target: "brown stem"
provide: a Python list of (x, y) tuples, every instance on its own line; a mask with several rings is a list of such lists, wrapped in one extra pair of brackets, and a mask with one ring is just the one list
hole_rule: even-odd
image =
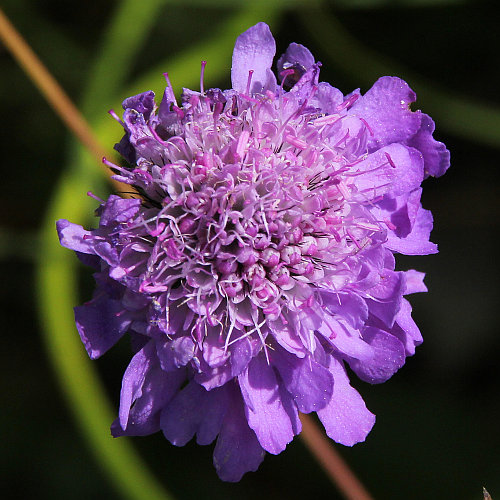
[(302, 432), (300, 435), (306, 445), (321, 465), (327, 474), (340, 491), (343, 496), (348, 500), (374, 500), (335, 449), (333, 445), (320, 430), (309, 415), (301, 414), (300, 417), (302, 424)]
[(102, 165), (102, 159), (105, 154), (105, 149), (99, 144), (85, 119), (58, 83), (46, 68), (23, 38), (0, 9), (0, 38), (22, 68), (49, 103), (56, 113), (89, 152), (97, 159), (98, 163)]

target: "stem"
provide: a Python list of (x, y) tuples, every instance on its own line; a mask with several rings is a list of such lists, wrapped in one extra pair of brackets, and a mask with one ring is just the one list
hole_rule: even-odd
[(300, 414), (300, 418), (302, 423), (302, 432), (300, 435), (306, 445), (344, 497), (348, 500), (374, 500), (340, 455), (314, 422), (310, 415)]
[(102, 158), (105, 154), (105, 150), (94, 137), (92, 131), (87, 123), (71, 100), (19, 33), (0, 9), (0, 38), (16, 60), (64, 123), (74, 134), (88, 151), (101, 163)]

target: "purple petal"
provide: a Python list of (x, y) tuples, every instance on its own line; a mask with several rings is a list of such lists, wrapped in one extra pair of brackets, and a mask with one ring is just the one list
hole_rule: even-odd
[(416, 134), (407, 141), (408, 145), (417, 149), (421, 152), (424, 158), (424, 164), (425, 176), (433, 176), (438, 177), (444, 174), (450, 165), (450, 153), (442, 142), (436, 141), (433, 137), (433, 133), (435, 129), (434, 121), (426, 114), (422, 112), (422, 118), (420, 127)]
[(335, 113), (336, 109), (343, 103), (344, 97), (341, 91), (326, 82), (320, 82), (318, 85), (318, 90), (316, 94), (312, 97), (311, 102), (316, 104), (322, 113), (331, 114)]
[(294, 437), (294, 433), (290, 417), (281, 400), (278, 383), (272, 367), (268, 365), (265, 355), (261, 354), (252, 360), (248, 367), (238, 378), (243, 398), (246, 404), (246, 414), (249, 426), (254, 430), (261, 445), (265, 450), (273, 454), (279, 454)]
[(194, 378), (197, 383), (203, 386), (206, 390), (210, 391), (227, 383), (233, 378), (231, 364), (227, 363), (223, 365), (212, 368), (205, 363), (201, 371), (197, 373)]
[(353, 328), (343, 320), (338, 321), (331, 316), (325, 315), (323, 319), (323, 323), (318, 330), (337, 351), (347, 356), (362, 360), (368, 360), (372, 358), (374, 354), (372, 348), (361, 338), (359, 330)]
[(394, 235), (389, 235), (386, 247), (393, 251), (408, 255), (425, 255), (437, 253), (438, 251), (437, 245), (429, 241), (430, 234), (433, 227), (433, 220), (432, 213), (426, 209), (420, 208), (417, 214), (415, 222), (410, 233), (405, 238), (399, 238)]
[(285, 323), (282, 318), (278, 318), (274, 321), (270, 322), (269, 327), (273, 335), (273, 336), (280, 345), (289, 352), (293, 353), (296, 357), (304, 357), (307, 351), (301, 338), (294, 327), (296, 323), (295, 318), (291, 319)]
[(213, 456), (214, 465), (220, 478), (225, 481), (238, 482), (247, 471), (256, 471), (264, 458), (265, 453), (254, 432), (249, 427), (244, 413), (242, 400), (240, 395), (236, 393), (233, 387), (228, 387), (230, 394), (231, 400), (218, 437)]
[(137, 212), (141, 205), (141, 199), (125, 199), (115, 195), (110, 195), (107, 201), (99, 207), (98, 212), (100, 216), (100, 226), (105, 227), (109, 225), (115, 225), (118, 223), (128, 222)]
[(293, 397), (299, 411), (305, 413), (309, 413), (324, 407), (331, 398), (333, 387), (333, 379), (329, 371), (311, 357), (303, 358), (298, 358), (283, 349), (277, 348), (270, 355), (272, 363), (277, 369), (286, 389)]
[(230, 359), (231, 365), (231, 375), (234, 377), (238, 376), (247, 366), (251, 360), (253, 355), (251, 342), (248, 337), (247, 337), (236, 342), (230, 349), (231, 353)]
[(415, 221), (418, 211), (421, 207), (420, 199), (422, 190), (420, 187), (411, 192), (393, 197), (389, 194), (385, 195), (382, 200), (376, 203), (372, 210), (374, 214), (378, 219), (386, 224), (390, 230), (389, 237), (395, 237), (399, 238), (406, 237), (411, 231)]
[(317, 63), (307, 70), (304, 74), (294, 86), (291, 91), (299, 97), (300, 102), (308, 98), (313, 94), (313, 90), (317, 87), (319, 79), (320, 67), (320, 63)]
[(329, 369), (333, 376), (334, 380), (334, 387), (332, 396), (327, 406), (317, 412), (318, 416), (323, 424), (326, 432), (328, 436), (338, 443), (348, 446), (351, 446), (359, 442), (364, 441), (373, 426), (375, 422), (375, 416), (367, 409), (363, 400), (357, 391), (351, 387), (345, 370), (342, 363), (330, 355), (330, 364)]
[(142, 390), (145, 380), (146, 374), (154, 362), (153, 358), (155, 349), (154, 341), (151, 341), (138, 352), (134, 356), (131, 360), (123, 376), (122, 385), (120, 396), (119, 422), (122, 429), (126, 430), (130, 412), (132, 405), (138, 398), (142, 396)]
[(160, 363), (162, 369), (166, 371), (172, 371), (182, 366), (184, 366), (193, 358), (194, 354), (195, 345), (190, 337), (181, 337), (174, 340), (157, 343), (157, 353)]
[(135, 399), (128, 415), (126, 426), (126, 430), (122, 429), (119, 418), (111, 426), (112, 435), (116, 437), (124, 435), (133, 436), (142, 436), (151, 434), (160, 430), (160, 412), (165, 405), (173, 398), (186, 378), (186, 374), (185, 370), (177, 370), (173, 372), (166, 373), (156, 364), (147, 370), (140, 392), (140, 396)]
[(365, 119), (373, 133), (368, 143), (371, 151), (396, 142), (401, 142), (413, 137), (420, 127), (421, 119), (420, 111), (414, 112), (410, 111), (410, 104), (415, 101), (416, 96), (407, 83), (398, 78), (386, 76), (379, 79), (368, 92), (356, 101), (348, 113)]
[(419, 187), (423, 179), (423, 158), (417, 150), (400, 144), (392, 144), (374, 152), (352, 169), (352, 174), (357, 174), (356, 181), (357, 188), (366, 196), (376, 198), (388, 192), (393, 196), (401, 195), (414, 190)]
[(153, 91), (148, 91), (128, 98), (123, 101), (122, 106), (124, 110), (129, 109), (133, 109), (138, 112), (144, 115), (146, 121), (150, 116), (155, 106), (155, 95)]
[(395, 325), (391, 332), (394, 335), (404, 344), (407, 355), (413, 355), (415, 352), (415, 346), (420, 345), (423, 341), (423, 339), (419, 329), (415, 322), (411, 316), (412, 309), (410, 303), (405, 299), (403, 299), (400, 310), (397, 316)]
[(315, 62), (314, 56), (312, 54), (307, 48), (300, 44), (295, 43), (291, 43), (283, 55), (278, 60), (277, 65), (278, 75), (282, 81), (281, 73), (283, 70), (292, 69), (299, 73), (299, 77), (303, 75)]
[(381, 383), (389, 379), (398, 369), (402, 367), (405, 361), (405, 350), (400, 340), (388, 333), (376, 328), (369, 327), (364, 329), (363, 333), (363, 337), (366, 342), (374, 348), (374, 357), (367, 361), (351, 360), (349, 364), (356, 374), (363, 380), (372, 384)]
[(173, 444), (177, 446), (183, 446), (197, 434), (197, 442), (202, 445), (209, 444), (213, 441), (219, 432), (228, 406), (228, 400), (227, 387), (207, 391), (195, 381), (191, 381), (186, 387), (182, 389), (164, 409), (161, 414), (161, 428), (166, 438)]
[(370, 313), (384, 321), (387, 326), (391, 327), (394, 323), (396, 315), (399, 311), (406, 284), (404, 272), (396, 272), (385, 270), (379, 272), (379, 283), (370, 289), (369, 294), (375, 299), (367, 299), (366, 302), (369, 308)]
[(329, 313), (333, 315), (342, 316), (353, 328), (358, 329), (363, 326), (368, 316), (368, 308), (364, 299), (354, 293), (344, 293), (321, 291), (320, 293), (323, 305)]
[(268, 25), (262, 22), (260, 22), (243, 33), (237, 38), (234, 49), (232, 59), (232, 64), (231, 77), (233, 89), (239, 92), (246, 92), (249, 74), (249, 71), (253, 71), (250, 90), (251, 93), (261, 93), (268, 89), (272, 89), (273, 77), (271, 68), (276, 49), (276, 45)]
[(82, 341), (91, 359), (97, 359), (114, 345), (125, 333), (131, 322), (130, 318), (126, 313), (120, 301), (110, 299), (103, 295), (101, 295), (82, 306), (78, 306), (74, 308), (76, 325)]
[(94, 247), (94, 238), (91, 232), (84, 230), (82, 226), (70, 222), (64, 219), (61, 219), (56, 222), (56, 226), (60, 242), (61, 245), (69, 249), (86, 254), (95, 254)]
[(428, 290), (424, 283), (425, 273), (420, 272), (415, 270), (409, 270), (405, 272), (405, 295), (410, 294), (422, 292), (427, 292)]

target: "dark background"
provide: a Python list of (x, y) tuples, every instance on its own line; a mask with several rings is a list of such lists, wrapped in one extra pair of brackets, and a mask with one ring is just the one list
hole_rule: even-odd
[[(436, 137), (446, 143), (452, 154), (452, 166), (445, 177), (424, 182), (424, 206), (434, 212), (435, 226), (431, 239), (439, 244), (439, 255), (398, 259), (398, 269), (415, 268), (426, 272), (429, 293), (411, 297), (415, 317), (426, 341), (389, 382), (377, 387), (354, 381), (371, 410), (377, 415), (377, 422), (366, 443), (339, 450), (377, 499), (481, 499), (483, 484), (495, 499), (500, 498), (500, 369), (500, 345), (498, 277), (499, 183), (500, 121), (496, 121), (498, 144), (469, 138), (437, 123)], [(68, 132), (5, 49), (0, 45), (0, 78), (2, 174), (0, 244), (2, 331), (1, 461), (2, 491), (12, 498), (60, 499), (122, 499), (95, 460), (71, 416), (45, 352), (36, 309), (37, 298), (33, 283), (38, 244), (37, 231), (63, 168), (70, 138)], [(361, 44), (443, 88), (500, 110), (498, 7), (482, 2), (378, 2), (368, 8), (331, 4), (329, 10)], [(219, 482), (211, 462), (212, 447), (200, 447), (192, 443), (183, 448), (174, 448), (160, 434), (133, 440), (145, 461), (177, 498), (229, 499), (314, 498), (340, 498), (298, 438), (278, 457), (268, 455), (257, 473), (248, 473), (238, 485)], [(77, 103), (88, 77), (87, 73), (117, 2), (6, 0), (1, 7)], [(183, 44), (194, 44), (202, 31), (229, 15), (226, 7), (184, 6), (178, 2), (162, 11), (134, 69), (136, 74)], [(347, 93), (361, 85), (350, 71), (329, 63), (327, 53), (337, 48), (320, 45), (305, 27), (304, 16), (312, 16), (313, 22), (325, 22), (311, 10), (289, 8), (273, 29), (280, 53), (290, 41), (304, 43), (323, 64), (322, 78)], [(129, 356), (123, 344), (96, 363), (113, 404), (117, 408), (121, 376)], [(418, 100), (416, 107), (433, 114), (437, 103)], [(82, 291), (88, 299), (92, 290), (87, 284)], [(457, 119), (470, 121), (466, 114)], [(228, 79), (219, 86), (228, 87)]]

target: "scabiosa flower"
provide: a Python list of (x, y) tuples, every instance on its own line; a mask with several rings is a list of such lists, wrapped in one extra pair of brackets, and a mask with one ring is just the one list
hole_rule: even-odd
[(139, 196), (131, 200), (112, 195), (98, 207), (99, 228), (88, 231), (63, 219), (57, 223), (61, 244), (76, 251), (83, 262), (96, 268), (97, 289), (91, 301), (74, 309), (78, 331), (92, 360), (102, 355), (128, 331), (135, 354), (124, 374), (118, 419), (112, 424), (112, 435), (145, 435), (161, 430), (169, 441), (181, 447), (196, 435), (198, 444), (215, 443), (214, 464), (221, 479), (237, 482), (248, 471), (257, 469), (266, 452), (278, 455), (301, 429), (299, 413), (316, 412), (330, 438), (348, 446), (364, 440), (376, 420), (347, 378), (346, 363), (364, 382), (381, 383), (393, 375), (422, 340), (405, 295), (426, 290), (422, 273), (395, 271), (394, 254), (431, 254), (438, 250), (429, 240), (432, 215), (420, 205), (421, 183), (426, 176), (441, 176), (449, 166), (449, 154), (444, 145), (433, 139), (434, 124), (429, 116), (409, 109), (416, 96), (404, 81), (394, 77), (380, 78), (364, 96), (357, 90), (346, 96), (319, 78), (320, 65), (306, 48), (293, 42), (277, 62), (279, 82), (271, 71), (276, 45), (267, 25), (261, 22), (238, 37), (232, 58), (232, 90), (204, 89), (198, 92), (185, 89), (179, 106), (169, 82), (158, 108), (150, 91), (123, 101), (125, 136), (116, 147), (131, 167), (112, 166), (116, 179), (133, 187)]

